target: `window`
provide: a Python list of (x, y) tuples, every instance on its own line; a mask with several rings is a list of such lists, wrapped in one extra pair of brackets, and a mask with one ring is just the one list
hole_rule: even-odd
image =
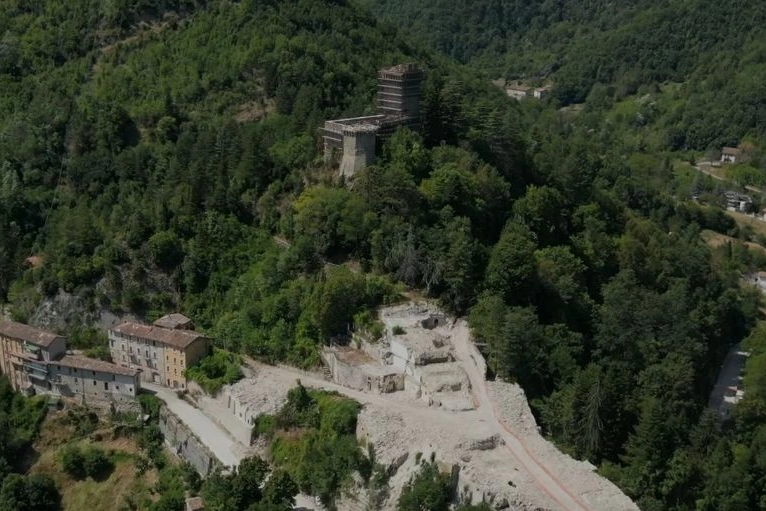
[(116, 377), (113, 373), (112, 377), (112, 381), (115, 381), (116, 379)]
[(96, 374), (96, 372), (94, 371), (92, 371), (92, 375), (95, 376)]
[(78, 383), (78, 378), (75, 377), (74, 380), (75, 383)]
[(77, 369), (75, 368), (73, 368), (73, 372), (76, 374), (77, 373)]
[(119, 385), (115, 385), (115, 390), (119, 390)]
[(110, 346), (113, 347), (114, 347), (115, 343), (113, 339), (111, 339), (110, 342)]
[(104, 382), (104, 390), (109, 390), (109, 387), (108, 382)]
[(94, 387), (95, 386), (97, 385), (97, 381), (94, 380), (93, 383)]
[(132, 346), (130, 346), (129, 349), (129, 353), (131, 353), (132, 355), (133, 349), (132, 351)]
[(157, 357), (157, 355), (156, 351), (153, 351), (153, 358), (156, 359)]
[(60, 371), (61, 371), (61, 366), (59, 365), (57, 365), (57, 370)]

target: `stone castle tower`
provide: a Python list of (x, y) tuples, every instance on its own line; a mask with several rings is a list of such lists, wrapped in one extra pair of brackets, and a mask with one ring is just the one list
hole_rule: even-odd
[(401, 64), (378, 71), (378, 87), (376, 100), (377, 114), (370, 116), (331, 120), (326, 121), (323, 130), (324, 151), (326, 160), (332, 159), (334, 154), (341, 154), (340, 175), (350, 179), (359, 170), (375, 162), (375, 153), (381, 142), (395, 132), (398, 127), (402, 126), (417, 130), (420, 120), (420, 105), (421, 85), (424, 74), (415, 64)]

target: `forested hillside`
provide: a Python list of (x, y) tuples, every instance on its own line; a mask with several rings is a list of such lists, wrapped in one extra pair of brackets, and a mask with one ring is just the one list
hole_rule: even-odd
[[(575, 456), (591, 460), (646, 509), (757, 509), (763, 498), (766, 472), (757, 455), (764, 408), (756, 406), (724, 429), (704, 410), (719, 366), (728, 348), (747, 334), (757, 318), (756, 294), (740, 289), (740, 271), (754, 268), (758, 262), (739, 244), (712, 252), (700, 238), (701, 228), (739, 236), (737, 225), (719, 209), (685, 201), (689, 186), (674, 174), (670, 156), (653, 150), (666, 142), (649, 123), (638, 125), (624, 115), (610, 124), (591, 89), (600, 80), (614, 92), (629, 69), (611, 26), (622, 18), (637, 23), (654, 12), (655, 6), (602, 9), (589, 3), (569, 7), (580, 27), (547, 23), (550, 14), (530, 14), (501, 29), (512, 37), (522, 25), (541, 53), (518, 65), (509, 60), (502, 73), (554, 71), (560, 102), (590, 100), (581, 115), (511, 101), (474, 72), (428, 52), (359, 8), (342, 1), (147, 2), (0, 2), (0, 293), (17, 319), (28, 320), (41, 302), (63, 292), (78, 296), (85, 311), (132, 312), (144, 318), (179, 308), (225, 347), (267, 360), (315, 366), (321, 344), (371, 320), (369, 311), (409, 287), (438, 300), (454, 314), (468, 314), (477, 337), (485, 343), (493, 375), (522, 383), (545, 432)], [(377, 68), (411, 60), (426, 68), (421, 132), (400, 131), (386, 144), (376, 165), (363, 169), (347, 187), (322, 160), (317, 129), (325, 118), (372, 111)], [(755, 4), (734, 36), (727, 38), (717, 62), (735, 75), (721, 87), (706, 84), (699, 92), (700, 104), (746, 79), (756, 100), (763, 83), (726, 61), (724, 50), (742, 55), (742, 45), (758, 46), (747, 30), (763, 9)], [(760, 111), (729, 106), (728, 129), (690, 142), (686, 102), (678, 105), (679, 147), (698, 146), (760, 128)], [(680, 80), (688, 75), (686, 54), (710, 67), (699, 47), (669, 56), (661, 71), (643, 64), (639, 81), (624, 84), (628, 95), (647, 80)], [(572, 32), (605, 29), (579, 53), (544, 38), (568, 27)], [(510, 53), (488, 41), (454, 55), (464, 59)], [(595, 77), (579, 68), (601, 62)], [(690, 7), (684, 2), (662, 6), (671, 12)], [(417, 19), (392, 5), (390, 13)], [(68, 328), (83, 328), (73, 315)], [(734, 123), (738, 111), (751, 116)]]
[[(553, 82), (553, 95), (561, 105), (584, 102), (588, 99), (615, 102), (632, 95), (666, 93), (669, 105), (644, 116), (641, 122), (650, 123), (670, 149), (705, 149), (737, 144), (746, 135), (766, 136), (766, 86), (761, 78), (766, 74), (766, 42), (761, 34), (766, 18), (766, 5), (756, 0), (740, 2), (704, 0), (667, 1), (651, 0), (620, 2), (566, 0), (555, 2), (504, 0), (481, 0), (458, 3), (448, 1), (364, 0), (379, 16), (411, 37), (440, 52), (473, 66), (483, 74), (492, 78), (522, 79), (537, 84)], [(661, 85), (669, 83), (683, 84), (679, 89), (668, 90)]]

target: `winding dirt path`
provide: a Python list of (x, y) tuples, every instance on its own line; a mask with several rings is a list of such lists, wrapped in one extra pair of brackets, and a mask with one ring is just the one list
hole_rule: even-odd
[(499, 414), (495, 404), (490, 399), (486, 383), (482, 357), (471, 342), (469, 329), (465, 321), (459, 320), (454, 327), (451, 340), (455, 349), (456, 356), (462, 364), (470, 379), (478, 413), (486, 420), (492, 422), (505, 442), (505, 447), (511, 454), (519, 467), (523, 467), (532, 477), (541, 491), (567, 511), (592, 511), (594, 510), (555, 476), (555, 470), (545, 466), (522, 442), (514, 431), (499, 418)]

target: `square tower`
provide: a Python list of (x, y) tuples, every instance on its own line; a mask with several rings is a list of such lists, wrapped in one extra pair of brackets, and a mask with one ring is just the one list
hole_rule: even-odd
[(424, 74), (415, 64), (401, 64), (388, 68), (381, 69), (378, 74), (377, 108), (380, 113), (392, 117), (407, 117), (417, 122), (419, 116), (419, 108), (421, 85)]

